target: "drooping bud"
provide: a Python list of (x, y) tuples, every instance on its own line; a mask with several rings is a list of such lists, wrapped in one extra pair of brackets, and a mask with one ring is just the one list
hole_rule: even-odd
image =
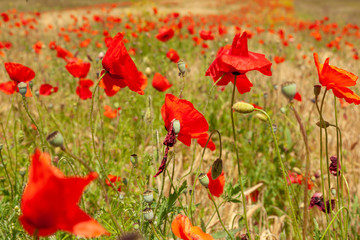
[(255, 108), (254, 107), (254, 106), (248, 103), (244, 102), (239, 102), (235, 103), (232, 107), (232, 109), (236, 111), (236, 112), (243, 113), (249, 113), (253, 112)]
[(321, 86), (319, 85), (314, 85), (314, 95), (317, 96), (320, 94), (321, 90)]
[(153, 196), (153, 192), (149, 190), (145, 191), (143, 194), (143, 198), (146, 203), (150, 204), (152, 203), (154, 198)]
[(320, 121), (316, 123), (317, 126), (322, 128), (326, 128), (330, 126), (330, 123), (324, 120), (320, 120)]
[(53, 132), (47, 136), (46, 140), (54, 147), (59, 147), (63, 149), (64, 147), (63, 145), (64, 141), (63, 137), (60, 132), (56, 131)]
[(151, 222), (152, 222), (153, 218), (154, 218), (154, 214), (152, 209), (150, 208), (145, 208), (143, 211), (143, 215), (145, 220)]
[(199, 180), (202, 185), (206, 188), (208, 188), (209, 183), (209, 179), (207, 175), (208, 174), (202, 173), (199, 175)]
[(218, 158), (218, 159), (215, 160), (212, 166), (211, 171), (211, 178), (214, 180), (218, 178), (221, 174), (223, 170), (223, 167), (222, 160)]
[(290, 100), (291, 101), (294, 97), (296, 94), (296, 83), (292, 82), (287, 82), (283, 84), (281, 90), (284, 96)]
[(17, 85), (19, 89), (19, 93), (23, 96), (25, 96), (27, 92), (27, 84), (23, 82), (21, 82)]
[(255, 117), (264, 122), (267, 122), (267, 117), (262, 113), (259, 112), (255, 114)]

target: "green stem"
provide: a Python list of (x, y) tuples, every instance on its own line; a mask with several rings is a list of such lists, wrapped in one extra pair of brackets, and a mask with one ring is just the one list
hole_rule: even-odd
[(290, 196), (289, 189), (287, 183), (285, 167), (282, 160), (279, 149), (276, 136), (274, 132), (272, 121), (269, 115), (264, 111), (260, 109), (256, 109), (255, 107), (255, 111), (258, 111), (265, 115), (267, 118), (272, 135), (274, 142), (276, 153), (279, 160), (282, 171), (283, 179), (286, 191), (287, 200), (288, 200), (291, 209), (292, 217), (292, 221), (295, 228), (295, 232), (296, 232), (298, 238), (301, 239), (301, 236), (299, 232), (298, 225), (295, 212), (294, 209)]
[(39, 239), (38, 234), (38, 229), (35, 229), (33, 233), (33, 240), (38, 240)]
[(2, 154), (2, 150), (0, 148), (0, 156), (1, 162), (5, 171), (6, 175), (8, 179), (11, 191), (11, 198), (13, 201), (13, 194), (14, 196), (13, 189), (13, 188), (10, 177), (4, 162)]
[(234, 146), (233, 144), (236, 154), (237, 163), (238, 169), (238, 174), (240, 183), (240, 187), (242, 195), (242, 201), (244, 214), (244, 218), (246, 225), (247, 232), (250, 240), (251, 240), (251, 236), (248, 221), (247, 216), (246, 203), (246, 199), (244, 193), (242, 179), (240, 164), (240, 160), (238, 151), (237, 146), (236, 135), (235, 128), (235, 124), (233, 115), (233, 111), (232, 107), (234, 104), (235, 93), (236, 85), (236, 79), (237, 75), (234, 74), (234, 79), (232, 95), (230, 109), (231, 118), (232, 124), (232, 129), (234, 142)]
[(224, 224), (221, 218), (220, 214), (218, 210), (218, 208), (214, 199), (209, 189), (207, 187), (207, 191), (209, 195), (210, 196), (213, 203), (215, 207), (219, 220), (224, 230), (228, 235), (230, 238), (231, 239), (233, 240), (233, 238), (231, 234), (229, 233)]
[(155, 235), (158, 240), (163, 239), (164, 239), (166, 238), (162, 236), (162, 237), (159, 236), (157, 232), (153, 223), (151, 222), (150, 224), (153, 231)]
[(349, 211), (347, 207), (341, 207), (335, 215), (331, 221), (328, 225), (320, 240), (324, 239), (325, 236), (329, 230), (332, 224), (335, 220), (341, 211), (345, 209), (347, 212), (347, 219), (349, 215)]

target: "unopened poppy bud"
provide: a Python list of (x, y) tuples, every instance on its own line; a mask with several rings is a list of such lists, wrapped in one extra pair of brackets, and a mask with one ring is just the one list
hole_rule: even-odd
[(336, 189), (335, 188), (331, 188), (331, 194), (334, 196), (336, 196)]
[(29, 84), (30, 89), (32, 90), (33, 88), (33, 81), (30, 81)]
[(137, 154), (133, 154), (130, 156), (130, 160), (134, 167), (136, 167), (138, 162), (138, 159)]
[(176, 119), (174, 119), (173, 122), (173, 128), (176, 135), (179, 133), (181, 128), (180, 127), (180, 121)]
[(147, 208), (143, 210), (143, 213), (144, 219), (150, 222), (152, 222), (153, 218), (154, 218), (154, 214), (152, 209), (151, 208)]
[(280, 111), (281, 113), (285, 114), (286, 112), (286, 108), (282, 107), (281, 106)]
[(54, 147), (61, 147), (62, 149), (64, 148), (63, 145), (64, 141), (63, 137), (60, 132), (56, 131), (53, 132), (47, 136), (46, 140)]
[(139, 224), (140, 223), (136, 222), (133, 224), (133, 228), (136, 230), (140, 229), (139, 228)]
[(326, 128), (330, 126), (330, 123), (326, 121), (322, 120), (316, 123), (317, 126), (322, 128)]
[(292, 82), (287, 82), (282, 85), (282, 89), (281, 89), (284, 96), (290, 100), (291, 101), (294, 97), (296, 94), (296, 83)]
[(319, 85), (314, 85), (314, 95), (317, 96), (320, 94), (321, 90), (321, 86)]
[(221, 174), (223, 170), (223, 164), (221, 159), (219, 158), (215, 160), (212, 166), (211, 171), (211, 178), (214, 180), (218, 178)]
[(119, 200), (122, 201), (124, 200), (125, 196), (125, 192), (121, 192), (123, 191), (119, 192)]
[(36, 97), (39, 97), (40, 93), (39, 95), (39, 90), (36, 90), (35, 93)]
[(153, 192), (149, 190), (145, 191), (143, 194), (143, 198), (146, 203), (150, 204), (152, 203), (154, 198), (153, 196)]
[(115, 102), (113, 106), (114, 106), (114, 108), (118, 109), (120, 106), (121, 105), (117, 102)]
[(26, 171), (27, 169), (23, 167), (21, 169), (20, 167), (19, 173), (21, 177), (24, 177), (26, 173)]
[(18, 131), (18, 133), (16, 135), (16, 136), (18, 143), (22, 143), (24, 139), (24, 132), (22, 130)]
[(207, 188), (208, 188), (209, 183), (209, 179), (207, 175), (208, 174), (202, 173), (199, 175), (199, 180), (202, 185)]
[(255, 108), (254, 107), (254, 106), (248, 103), (244, 102), (239, 102), (235, 103), (232, 107), (232, 109), (236, 111), (236, 112), (243, 113), (249, 113), (253, 112)]
[(19, 89), (19, 93), (23, 96), (25, 96), (27, 92), (27, 84), (23, 82), (21, 82), (17, 85)]
[(255, 117), (264, 122), (267, 122), (267, 117), (262, 113), (257, 113), (256, 112)]
[(300, 175), (302, 175), (302, 173), (300, 169), (296, 167), (293, 167), (292, 171)]
[(177, 64), (179, 71), (179, 76), (184, 76), (184, 75), (186, 71), (186, 66), (184, 61), (180, 59), (177, 63)]
[(145, 74), (148, 76), (150, 76), (152, 72), (151, 68), (149, 67), (148, 66), (145, 70)]

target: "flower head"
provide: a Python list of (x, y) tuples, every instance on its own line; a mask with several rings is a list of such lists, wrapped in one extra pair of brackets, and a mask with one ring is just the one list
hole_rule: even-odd
[(193, 227), (188, 217), (184, 215), (178, 214), (173, 221), (171, 225), (172, 233), (173, 231), (174, 235), (181, 239), (186, 240), (213, 240), (212, 236), (203, 232), (200, 227), (194, 226)]

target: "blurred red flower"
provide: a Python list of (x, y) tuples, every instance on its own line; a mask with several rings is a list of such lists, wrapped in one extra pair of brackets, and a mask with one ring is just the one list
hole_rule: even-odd
[(82, 79), (78, 81), (78, 87), (76, 89), (76, 93), (80, 98), (80, 99), (84, 100), (92, 98), (92, 90), (91, 92), (90, 87), (94, 84), (92, 80), (88, 79)]
[[(207, 174), (207, 175), (209, 179), (209, 183), (208, 188), (211, 194), (216, 197), (220, 197), (222, 194), (224, 189), (225, 181), (224, 171), (222, 171), (222, 172), (218, 178), (214, 179), (212, 179), (211, 174), (211, 167), (209, 171)], [(208, 197), (211, 199), (210, 194)]]
[(157, 90), (163, 92), (170, 88), (173, 85), (169, 83), (168, 79), (163, 76), (159, 73), (156, 72), (154, 75), (152, 82), (152, 86)]
[(175, 50), (171, 48), (168, 52), (167, 51), (166, 57), (172, 61), (172, 62), (176, 63), (178, 62), (180, 58), (178, 54)]
[(104, 235), (111, 235), (100, 224), (89, 216), (79, 208), (78, 204), (85, 187), (93, 180), (97, 178), (98, 174), (93, 172), (85, 177), (67, 177), (57, 168), (50, 164), (51, 159), (49, 154), (43, 153), (37, 149), (32, 157), (32, 160), (29, 171), (29, 178), (21, 200), (21, 206), (22, 214), (19, 218), (19, 220), (26, 231), (32, 236), (37, 229), (39, 236), (48, 236), (53, 234), (57, 231), (62, 230), (80, 236), (89, 238)]
[(108, 118), (113, 119), (111, 118), (116, 118), (118, 114), (119, 109), (120, 109), (122, 108), (116, 109), (113, 110), (110, 106), (106, 105), (104, 107), (105, 113), (104, 111), (104, 116), (106, 116)]
[(204, 40), (213, 40), (214, 38), (214, 36), (213, 36), (211, 31), (209, 31), (201, 30), (200, 33), (200, 38)]
[(41, 95), (47, 96), (53, 94), (51, 93), (56, 93), (58, 91), (58, 87), (53, 87), (52, 85), (48, 84), (43, 84), (40, 86), (39, 93)]
[(178, 214), (173, 221), (171, 225), (172, 233), (173, 231), (174, 235), (181, 239), (186, 240), (213, 240), (212, 236), (203, 232), (200, 227), (194, 226), (192, 226), (192, 225), (189, 218), (188, 217), (184, 215)]
[(163, 27), (159, 29), (159, 33), (156, 36), (157, 39), (163, 42), (166, 42), (171, 39), (174, 35), (174, 30), (171, 28), (165, 27)]
[(87, 75), (90, 69), (91, 64), (88, 62), (84, 62), (80, 59), (75, 59), (77, 60), (69, 62), (69, 63), (65, 66), (69, 73), (75, 77), (76, 78), (85, 78)]

